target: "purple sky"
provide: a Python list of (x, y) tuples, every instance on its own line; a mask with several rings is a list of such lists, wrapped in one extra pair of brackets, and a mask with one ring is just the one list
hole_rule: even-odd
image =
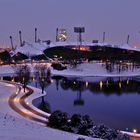
[(14, 39), (14, 44), (19, 44), (18, 30), (22, 30), (23, 39), (30, 42), (34, 40), (34, 28), (37, 27), (38, 29), (39, 38), (43, 40), (51, 39), (49, 40), (55, 40), (55, 31), (57, 27), (61, 28), (65, 28), (68, 30), (69, 40), (76, 40), (76, 35), (73, 31), (73, 26), (85, 26), (86, 33), (82, 36), (84, 40), (91, 41), (95, 39), (102, 41), (102, 34), (105, 30), (106, 34), (106, 41), (110, 43), (121, 44), (125, 43), (128, 34), (130, 34), (130, 45), (138, 45), (140, 48), (140, 0), (0, 0), (0, 45), (9, 45), (10, 43), (9, 36), (12, 35)]

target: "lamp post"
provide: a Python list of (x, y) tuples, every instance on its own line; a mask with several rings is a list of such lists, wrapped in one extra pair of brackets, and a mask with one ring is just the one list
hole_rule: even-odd
[(85, 28), (83, 27), (74, 27), (74, 32), (77, 33), (78, 33), (79, 37), (78, 35), (79, 44), (80, 42), (79, 49), (80, 51), (80, 47), (82, 44), (82, 33), (86, 32), (85, 31)]
[(136, 135), (137, 131), (136, 129), (133, 129), (134, 136), (134, 140), (135, 140)]

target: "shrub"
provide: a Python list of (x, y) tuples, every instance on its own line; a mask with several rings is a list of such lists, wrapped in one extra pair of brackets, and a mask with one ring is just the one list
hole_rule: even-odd
[[(130, 137), (128, 135), (120, 133), (121, 132), (114, 129), (112, 129), (104, 125), (104, 124), (93, 126), (93, 122), (92, 121), (88, 115), (81, 116), (80, 114), (75, 114), (70, 118), (67, 113), (66, 113), (59, 111), (54, 111), (49, 118), (49, 126), (51, 127), (60, 129), (65, 131), (72, 132), (78, 134), (89, 136), (94, 138), (98, 138), (110, 140), (130, 140)], [(78, 138), (78, 140), (85, 140), (82, 138)]]
[(57, 63), (59, 64), (52, 64), (51, 66), (56, 70), (62, 70), (66, 69), (66, 66), (62, 66), (64, 65)]
[(49, 123), (48, 124), (50, 127), (57, 128), (61, 129), (63, 126), (67, 125), (69, 118), (67, 113), (64, 113), (58, 110), (56, 111), (54, 111), (49, 118)]

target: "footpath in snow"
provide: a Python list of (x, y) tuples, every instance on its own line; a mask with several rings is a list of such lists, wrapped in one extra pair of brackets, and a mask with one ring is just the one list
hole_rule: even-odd
[[(10, 96), (16, 92), (16, 87), (11, 84), (0, 82), (0, 101), (1, 99), (0, 104), (1, 107), (0, 112), (0, 140), (47, 140), (45, 139), (52, 140), (59, 140), (57, 139), (64, 140), (77, 140), (77, 138), (82, 137), (86, 139), (87, 140), (97, 140), (95, 139), (70, 133), (61, 131), (55, 129), (49, 128), (45, 126), (38, 124), (35, 123), (31, 121), (27, 120), (11, 109), (8, 104), (8, 100)], [(29, 97), (33, 99), (34, 97), (35, 96), (31, 97)], [(39, 92), (38, 89), (37, 92)], [(37, 97), (39, 96), (38, 94)]]

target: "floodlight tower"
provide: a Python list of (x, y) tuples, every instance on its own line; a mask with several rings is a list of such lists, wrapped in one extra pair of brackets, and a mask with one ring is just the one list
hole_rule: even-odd
[(58, 31), (59, 29), (57, 27), (56, 32), (56, 43), (58, 40)]
[(13, 40), (11, 35), (10, 38), (10, 39), (12, 50), (14, 49), (13, 44)]
[(79, 105), (83, 106), (84, 104), (84, 100), (82, 98), (82, 94), (81, 89), (80, 92), (79, 90), (77, 94), (77, 98), (78, 99), (74, 100), (74, 105)]
[(82, 46), (82, 33), (86, 32), (85, 31), (85, 28), (83, 27), (74, 27), (74, 32), (79, 34), (79, 35), (78, 39), (80, 44), (79, 47), (79, 51), (80, 49), (81, 44)]

